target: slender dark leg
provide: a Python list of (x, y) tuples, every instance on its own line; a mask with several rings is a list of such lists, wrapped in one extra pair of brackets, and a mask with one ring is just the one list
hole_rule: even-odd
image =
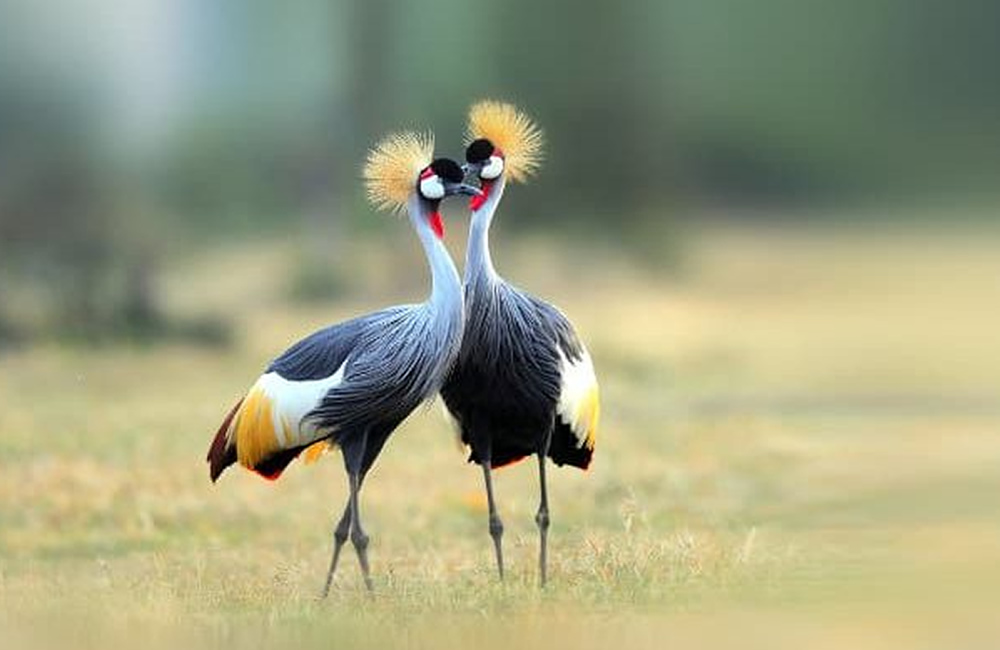
[(369, 539), (363, 528), (360, 519), (359, 494), (366, 470), (365, 459), (369, 434), (369, 430), (362, 430), (359, 436), (343, 436), (342, 450), (343, 458), (349, 481), (349, 497), (347, 511), (344, 516), (349, 518), (349, 524), (345, 526), (343, 517), (338, 525), (335, 537), (337, 545), (334, 552), (333, 563), (337, 561), (337, 557), (344, 541), (336, 534), (347, 534), (355, 548), (366, 586), (369, 592), (373, 591), (367, 554)]
[(489, 533), (493, 540), (499, 577), (501, 581), (504, 579), (504, 568), (502, 546), (503, 524), (497, 512), (492, 484), (491, 471), (491, 462), (488, 457), (483, 463), (482, 466), (488, 501), (489, 517)]
[(367, 553), (367, 549), (369, 542), (369, 537), (364, 531), (360, 519), (360, 513), (358, 501), (358, 496), (360, 488), (360, 478), (358, 473), (350, 473), (351, 488), (350, 497), (351, 523), (350, 538), (357, 554), (365, 583), (369, 592), (373, 592), (373, 586), (370, 575), (370, 571)]
[(550, 523), (548, 504), (546, 473), (546, 460), (552, 433), (552, 427), (550, 426), (545, 436), (538, 454), (540, 493), (540, 501), (535, 520), (539, 530), (540, 540), (539, 568), (540, 586), (544, 588), (547, 581), (547, 536)]
[(321, 594), (321, 598), (326, 598), (329, 592), (342, 548), (348, 538), (351, 520), (351, 508), (349, 499), (346, 505), (342, 516), (333, 533), (334, 543), (333, 551), (331, 560), (323, 589)]

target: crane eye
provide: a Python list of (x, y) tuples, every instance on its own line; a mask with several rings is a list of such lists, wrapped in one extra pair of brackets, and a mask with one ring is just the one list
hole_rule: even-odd
[(492, 155), (481, 169), (479, 173), (480, 178), (486, 180), (493, 180), (499, 177), (502, 173), (504, 169), (504, 161), (502, 157), (494, 155)]
[(433, 201), (443, 199), (445, 195), (445, 187), (440, 177), (435, 174), (429, 174), (419, 180), (418, 191), (423, 198)]

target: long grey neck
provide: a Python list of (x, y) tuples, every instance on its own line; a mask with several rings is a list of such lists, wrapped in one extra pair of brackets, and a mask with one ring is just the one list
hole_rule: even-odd
[(479, 209), (472, 213), (464, 273), (464, 281), (467, 286), (484, 282), (490, 283), (500, 279), (493, 266), (489, 248), (489, 230), (492, 220), (505, 188), (505, 175), (493, 181), (489, 196)]
[(435, 315), (453, 316), (457, 313), (460, 319), (463, 305), (461, 284), (457, 270), (443, 242), (433, 230), (430, 224), (430, 210), (427, 203), (414, 193), (408, 203), (408, 212), (410, 220), (422, 243), (432, 273), (432, 287), (431, 294), (426, 304)]

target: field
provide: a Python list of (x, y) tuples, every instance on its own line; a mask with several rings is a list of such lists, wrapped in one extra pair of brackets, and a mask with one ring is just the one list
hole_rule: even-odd
[(620, 253), (539, 239), (497, 241), (497, 260), (507, 276), (560, 304), (588, 340), (602, 381), (603, 417), (595, 466), (588, 472), (552, 471), (551, 587), (536, 589), (535, 464), (516, 464), (497, 476), (510, 576), (502, 586), (495, 579), (478, 469), (467, 464), (436, 404), (412, 416), (389, 443), (362, 493), (377, 593), (367, 596), (349, 547), (329, 600), (317, 600), (329, 553), (330, 532), (346, 496), (340, 458), (331, 454), (313, 466), (294, 464), (276, 484), (232, 469), (214, 486), (208, 480), (203, 454), (223, 414), (272, 354), (312, 328), (394, 300), (414, 300), (424, 292), (415, 251), (390, 259), (373, 245), (354, 252), (368, 269), (361, 296), (324, 305), (296, 306), (284, 299), (292, 244), (240, 245), (180, 264), (169, 276), (168, 297), (176, 313), (223, 313), (238, 322), (236, 344), (224, 351), (187, 346), (41, 347), (0, 357), (0, 648), (212, 647), (497, 648), (703, 647), (707, 646), (845, 648), (991, 647), (1000, 637), (994, 611), (1000, 592), (1000, 247), (992, 235), (863, 229), (775, 228), (710, 227), (682, 234), (683, 254), (670, 268), (639, 267)]

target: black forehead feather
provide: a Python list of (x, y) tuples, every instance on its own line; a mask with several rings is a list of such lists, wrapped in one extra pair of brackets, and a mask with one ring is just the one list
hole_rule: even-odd
[(460, 166), (454, 160), (447, 158), (438, 158), (433, 161), (430, 166), (433, 171), (438, 177), (447, 182), (460, 183), (464, 179), (464, 174)]
[(489, 159), (492, 155), (495, 149), (493, 144), (488, 139), (480, 138), (469, 144), (466, 150), (466, 159), (468, 163), (482, 163)]

